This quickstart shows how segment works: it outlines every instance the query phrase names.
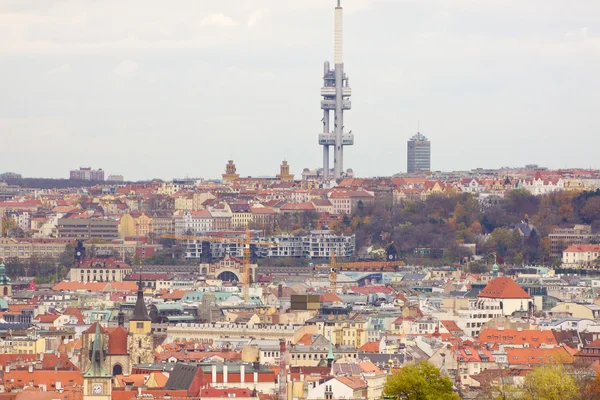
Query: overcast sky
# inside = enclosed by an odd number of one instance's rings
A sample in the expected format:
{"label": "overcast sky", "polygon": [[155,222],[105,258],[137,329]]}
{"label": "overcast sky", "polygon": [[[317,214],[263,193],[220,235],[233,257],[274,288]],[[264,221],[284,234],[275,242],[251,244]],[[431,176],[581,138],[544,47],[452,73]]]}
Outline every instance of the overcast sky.
{"label": "overcast sky", "polygon": [[[26,176],[67,177],[69,169],[90,166],[125,175],[126,179],[166,178],[189,176],[218,177],[230,157],[234,159],[241,175],[275,175],[283,158],[291,164],[292,173],[320,166],[322,153],[316,139],[321,130],[320,90],[324,60],[333,61],[333,0],[0,0],[0,171],[16,171]],[[345,149],[345,168],[353,168],[359,176],[381,176],[406,171],[406,142],[419,128],[432,142],[432,167],[438,171],[535,163],[551,167],[599,167],[600,123],[600,0],[342,0],[345,11],[344,61],[353,91],[353,109],[346,114],[346,129],[354,132],[356,145]]]}

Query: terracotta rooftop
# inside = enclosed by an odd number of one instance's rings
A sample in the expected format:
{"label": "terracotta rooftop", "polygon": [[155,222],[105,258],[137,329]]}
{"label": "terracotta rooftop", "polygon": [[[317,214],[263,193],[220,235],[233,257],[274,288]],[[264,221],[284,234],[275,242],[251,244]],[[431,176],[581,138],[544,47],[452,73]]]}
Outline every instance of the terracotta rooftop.
{"label": "terracotta rooftop", "polygon": [[498,277],[489,282],[487,286],[478,294],[478,297],[489,298],[514,299],[531,299],[531,296],[524,291],[514,280],[504,277]]}
{"label": "terracotta rooftop", "polygon": [[563,252],[568,253],[589,252],[600,252],[600,245],[594,244],[580,244],[578,245],[572,245],[566,248]]}
{"label": "terracotta rooftop", "polygon": [[124,327],[120,326],[115,329],[109,334],[108,343],[108,355],[128,355],[127,342],[127,332]]}
{"label": "terracotta rooftop", "polygon": [[548,330],[544,331],[536,330],[527,330],[505,329],[503,330],[488,328],[482,330],[479,335],[479,341],[482,343],[496,344],[513,345],[517,345],[522,346],[527,344],[530,347],[539,347],[542,345],[551,346],[555,346],[557,343],[552,331]]}

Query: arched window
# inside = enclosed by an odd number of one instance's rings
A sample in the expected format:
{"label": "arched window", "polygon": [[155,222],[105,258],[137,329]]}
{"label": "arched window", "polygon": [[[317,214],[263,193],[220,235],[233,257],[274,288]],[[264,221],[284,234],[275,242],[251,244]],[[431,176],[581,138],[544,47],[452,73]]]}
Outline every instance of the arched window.
{"label": "arched window", "polygon": [[115,364],[113,367],[113,371],[112,375],[114,376],[118,375],[122,375],[123,371],[123,369],[121,365],[119,364]]}
{"label": "arched window", "polygon": [[8,295],[8,288],[6,285],[3,289],[3,295],[6,296]]}
{"label": "arched window", "polygon": [[142,341],[140,338],[138,341],[138,348],[142,348]]}

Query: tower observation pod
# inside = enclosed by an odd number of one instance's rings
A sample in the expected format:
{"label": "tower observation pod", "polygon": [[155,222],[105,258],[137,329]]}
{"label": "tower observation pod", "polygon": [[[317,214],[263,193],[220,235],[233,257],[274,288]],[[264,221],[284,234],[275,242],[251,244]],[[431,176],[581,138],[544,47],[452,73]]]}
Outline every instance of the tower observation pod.
{"label": "tower observation pod", "polygon": [[[343,152],[344,146],[354,145],[354,137],[352,133],[344,133],[344,111],[351,109],[349,77],[344,73],[343,54],[343,9],[341,5],[341,0],[338,0],[335,10],[334,51],[334,66],[332,70],[329,62],[324,63],[324,83],[321,89],[321,108],[323,112],[323,133],[319,134],[319,143],[323,148],[323,179],[330,179],[329,159],[330,153],[330,147],[334,147],[334,179],[342,178],[343,170]],[[330,114],[333,110],[333,122]]]}

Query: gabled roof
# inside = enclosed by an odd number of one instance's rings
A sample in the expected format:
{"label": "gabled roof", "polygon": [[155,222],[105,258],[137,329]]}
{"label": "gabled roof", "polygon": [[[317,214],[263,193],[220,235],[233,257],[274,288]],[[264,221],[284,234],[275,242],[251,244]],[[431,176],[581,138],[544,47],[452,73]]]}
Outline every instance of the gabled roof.
{"label": "gabled roof", "polygon": [[60,315],[56,315],[50,314],[48,315],[40,314],[34,318],[34,322],[47,323],[52,323],[57,319],[61,316]]}
{"label": "gabled roof", "polygon": [[321,303],[336,302],[342,302],[342,300],[334,293],[325,293],[320,295],[320,301]]}
{"label": "gabled roof", "polygon": [[333,378],[336,379],[341,383],[345,385],[354,390],[364,388],[368,387],[367,386],[366,382],[364,380],[357,377],[353,377],[341,376],[339,377]]}
{"label": "gabled roof", "polygon": [[363,352],[370,353],[379,353],[379,343],[378,341],[374,341],[372,342],[367,342],[360,347],[359,350]]}
{"label": "gabled roof", "polygon": [[566,248],[563,252],[566,253],[590,252],[600,252],[600,245],[594,244],[580,244],[578,245],[572,245]]}
{"label": "gabled roof", "polygon": [[506,329],[501,330],[492,328],[486,328],[481,331],[479,335],[479,340],[481,343],[492,344],[517,345],[524,345],[526,344],[530,347],[540,347],[541,345],[554,346],[557,344],[556,340],[551,330],[539,331],[541,330],[528,330]]}
{"label": "gabled roof", "polygon": [[563,347],[556,347],[554,348],[506,348],[507,358],[509,365],[535,365],[559,362],[563,364],[573,364],[573,356]]}
{"label": "gabled roof", "polygon": [[478,294],[478,297],[500,299],[531,299],[531,296],[524,291],[515,281],[510,278],[502,277],[498,277],[489,282],[487,286]]}
{"label": "gabled roof", "polygon": [[128,354],[127,343],[127,332],[124,327],[119,326],[111,332],[108,337],[108,355],[124,355]]}

